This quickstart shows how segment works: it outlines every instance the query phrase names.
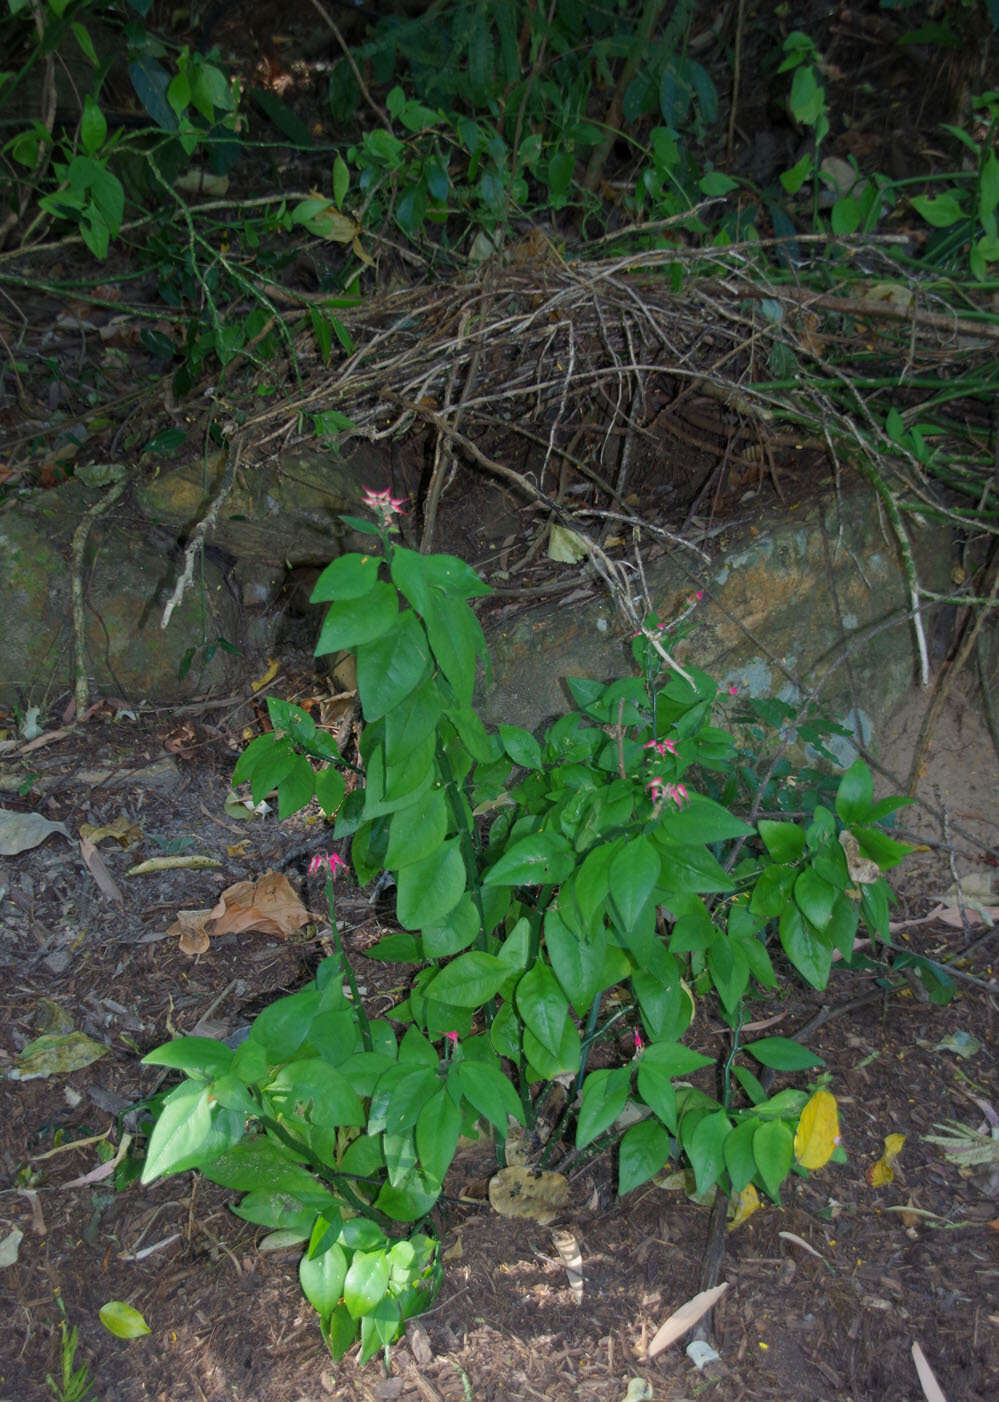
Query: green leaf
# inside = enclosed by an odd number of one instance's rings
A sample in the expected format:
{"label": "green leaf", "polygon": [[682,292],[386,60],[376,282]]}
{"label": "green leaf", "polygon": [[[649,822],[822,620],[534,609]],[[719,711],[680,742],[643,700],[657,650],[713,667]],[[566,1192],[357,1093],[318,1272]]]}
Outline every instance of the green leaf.
{"label": "green leaf", "polygon": [[760,1122],[754,1118],[748,1118],[736,1126],[726,1138],[724,1144],[724,1157],[734,1193],[740,1193],[752,1181],[756,1174],[756,1162],[753,1152],[753,1140]]}
{"label": "green leaf", "polygon": [[365,1115],[360,1101],[343,1074],[321,1057],[312,1057],[294,1061],[279,1070],[267,1087],[268,1094],[276,1099],[286,1101],[285,1114],[293,1114],[296,1105],[305,1103],[312,1123],[327,1126],[345,1125],[359,1127],[365,1125]]}
{"label": "green leaf", "polygon": [[321,573],[311,593],[310,603],[316,603],[360,599],[369,594],[377,580],[380,559],[376,556],[348,553],[333,560]]}
{"label": "green leaf", "polygon": [[314,650],[316,656],[354,648],[378,638],[392,627],[398,616],[398,593],[392,585],[383,581],[376,581],[361,602],[354,599],[336,601],[330,605]]}
{"label": "green leaf", "polygon": [[164,1103],[151,1134],[141,1179],[147,1185],[161,1175],[182,1171],[199,1163],[200,1155],[210,1144],[212,1123],[210,1088],[203,1081],[184,1083],[173,1092]]}
{"label": "green leaf", "polygon": [[475,1110],[505,1135],[510,1115],[523,1124],[525,1113],[513,1085],[495,1064],[465,1059],[454,1066],[452,1074],[464,1097]]}
{"label": "green leaf", "polygon": [[461,1128],[461,1110],[443,1086],[422,1107],[415,1128],[415,1143],[420,1162],[428,1175],[437,1182],[442,1182],[454,1156]]}
{"label": "green leaf", "polygon": [[468,604],[463,599],[435,593],[429,602],[423,618],[432,651],[441,670],[451,685],[460,703],[467,705],[471,704],[476,675],[476,664],[479,657],[487,658],[487,650],[481,626]]}
{"label": "green leaf", "polygon": [[84,100],[84,108],[80,122],[80,134],[83,145],[88,155],[92,155],[103,145],[107,135],[107,122],[98,104],[91,93],[87,93]]}
{"label": "green leaf", "polygon": [[394,871],[422,860],[444,845],[448,818],[446,798],[443,789],[430,789],[409,806],[396,812],[390,818],[388,843],[384,863],[386,870]]}
{"label": "green leaf", "polygon": [[309,1246],[299,1262],[299,1278],[304,1295],[323,1318],[327,1317],[335,1310],[341,1298],[348,1265],[347,1255],[340,1245],[335,1242],[317,1254],[316,1250],[330,1229],[331,1222],[321,1214],[316,1220],[311,1232]]}
{"label": "green leaf", "polygon": [[568,929],[556,908],[550,907],[544,918],[545,945],[548,957],[558,981],[578,1015],[584,1016],[603,985],[602,978],[606,954],[606,936],[603,928],[597,928],[591,936],[578,936]]}
{"label": "green leaf", "polygon": [[817,930],[824,929],[830,918],[833,907],[839,894],[835,887],[818,875],[812,868],[808,867],[799,874],[794,884],[794,896],[798,909]]}
{"label": "green leaf", "polygon": [[774,865],[764,868],[756,882],[750,900],[750,909],[753,914],[767,920],[779,916],[791,900],[795,878],[795,868],[789,865]]}
{"label": "green leaf", "polygon": [[618,1192],[622,1196],[653,1177],[663,1168],[670,1156],[670,1136],[660,1123],[651,1118],[630,1127],[622,1138],[619,1151]]}
{"label": "green leaf", "polygon": [[582,1099],[577,1124],[575,1143],[577,1148],[585,1147],[611,1126],[625,1107],[629,1093],[632,1067],[626,1066],[609,1070],[603,1069],[590,1072],[583,1085]]}
{"label": "green leaf", "polygon": [[780,1201],[780,1187],[790,1171],[793,1158],[794,1134],[782,1120],[773,1120],[759,1125],[753,1137],[753,1155],[765,1188],[778,1205]]}
{"label": "green leaf", "polygon": [[437,974],[426,987],[425,995],[437,1001],[459,1007],[477,1007],[487,1002],[498,990],[509,974],[509,968],[496,956],[479,951],[471,951],[460,955]]}
{"label": "green leaf", "polygon": [[743,1044],[742,1050],[749,1052],[755,1059],[765,1066],[780,1070],[790,1071],[825,1065],[824,1060],[797,1041],[781,1037],[771,1037]]}
{"label": "green leaf", "polygon": [[221,1075],[229,1070],[233,1059],[233,1051],[224,1043],[213,1038],[189,1036],[183,1037],[163,1045],[146,1054],[142,1059],[142,1064],[164,1066],[209,1080]]}
{"label": "green leaf", "polygon": [[371,1252],[356,1252],[350,1264],[343,1285],[343,1296],[345,1305],[355,1319],[367,1314],[379,1304],[387,1292],[389,1277],[389,1267],[386,1251],[380,1250]]}
{"label": "green leaf", "polygon": [[828,980],[832,959],[832,951],[809,927],[805,918],[795,905],[789,905],[782,914],[779,925],[781,943],[787,956],[793,965],[812,986],[820,990],[824,989]]}
{"label": "green leaf", "polygon": [[578,1073],[580,1058],[580,1036],[572,1020],[567,1018],[563,1024],[561,1041],[556,1052],[552,1053],[528,1027],[524,1026],[522,1034],[524,1056],[533,1072],[533,1079],[551,1080],[561,1075]]}
{"label": "green leaf", "polygon": [[261,749],[248,776],[251,788],[251,796],[255,804],[262,802],[271,791],[278,786],[292,768],[296,758],[296,751],[286,736],[271,736],[272,743],[266,750]]}
{"label": "green leaf", "polygon": [[838,787],[835,802],[836,812],[844,823],[848,825],[865,821],[869,816],[873,803],[873,780],[868,766],[858,758],[843,774]]}
{"label": "green leaf", "polygon": [[965,211],[957,197],[949,192],[936,196],[915,196],[910,201],[914,209],[934,228],[947,228],[966,217]]}
{"label": "green leaf", "polygon": [[312,800],[315,790],[315,773],[310,763],[301,754],[295,754],[291,766],[278,785],[278,818],[282,821],[302,809]]}
{"label": "green leaf", "polygon": [[717,1183],[724,1168],[724,1145],[732,1126],[728,1116],[720,1110],[700,1118],[688,1140],[684,1139],[684,1146],[694,1172],[696,1190],[700,1195]]}
{"label": "green leaf", "polygon": [[576,857],[567,840],[559,834],[542,832],[530,835],[514,842],[487,873],[483,885],[539,885],[558,884],[567,878],[574,868]]}
{"label": "green leaf", "polygon": [[312,1019],[319,1010],[320,995],[316,987],[308,987],[295,994],[277,1000],[264,1009],[253,1022],[249,1039],[263,1047],[271,1064],[280,1064],[291,1059],[305,1040]]}
{"label": "green leaf", "polygon": [[853,831],[863,855],[875,862],[883,870],[890,869],[900,862],[915,849],[912,845],[892,839],[877,829],[854,827]]}
{"label": "green leaf", "polygon": [[339,770],[330,765],[314,774],[314,785],[316,798],[325,815],[329,817],[336,813],[343,801],[345,794],[345,781]]}
{"label": "green leaf", "polygon": [[693,844],[710,844],[741,836],[750,836],[755,832],[754,828],[737,817],[720,804],[709,798],[693,793],[682,808],[668,812],[663,818],[663,830],[671,840]]}
{"label": "green leaf", "polygon": [[744,993],[749,980],[749,965],[738,943],[720,932],[708,953],[708,965],[713,983],[726,1010],[731,1013],[735,1012]]}
{"label": "green leaf", "polygon": [[422,949],[425,958],[436,960],[450,957],[469,947],[480,933],[481,925],[478,909],[470,894],[466,891],[455,906],[442,921],[422,926]]}
{"label": "green leaf", "polygon": [[[415,930],[442,920],[457,904],[465,890],[466,872],[458,840],[453,839],[443,843],[426,857],[402,867],[398,872],[397,905],[397,918],[404,929]],[[434,994],[438,999],[443,995]]]}
{"label": "green leaf", "polygon": [[761,818],[756,826],[768,852],[775,862],[782,863],[794,862],[802,856],[805,848],[805,832],[796,824],[789,822],[779,822]]}
{"label": "green leaf", "polygon": [[628,929],[635,925],[660,877],[661,864],[658,852],[647,838],[638,836],[627,843],[613,858],[609,872],[609,890],[621,920],[623,928]]}
{"label": "green leaf", "polygon": [[540,745],[533,735],[519,727],[501,724],[499,728],[499,733],[504,749],[514,763],[526,769],[540,769],[542,765],[542,757]]}
{"label": "green leaf", "polygon": [[368,1116],[367,1130],[369,1134],[385,1132],[390,1135],[399,1134],[415,1126],[425,1102],[435,1094],[440,1084],[435,1069],[408,1062],[392,1064],[379,1078],[371,1098]]}
{"label": "green leaf", "polygon": [[[99,1309],[99,1319],[106,1329],[118,1338],[130,1339],[150,1334],[151,1330],[142,1314],[131,1305],[120,1301],[109,1301]],[[62,1395],[68,1396],[68,1392]]]}
{"label": "green leaf", "polygon": [[221,1186],[241,1191],[260,1191],[290,1194],[304,1203],[315,1202],[318,1207],[328,1204],[329,1190],[271,1141],[261,1137],[243,1140],[221,1155],[202,1171],[214,1182]]}
{"label": "green leaf", "polygon": [[357,647],[356,653],[358,689],[366,721],[376,720],[391,710],[419,686],[430,671],[430,650],[426,635],[415,614],[406,610],[389,630],[376,639]]}
{"label": "green leaf", "polygon": [[516,992],[516,1006],[525,1026],[551,1055],[558,1056],[562,1047],[566,1023],[570,1020],[569,1004],[551,969],[539,959],[520,979]]}

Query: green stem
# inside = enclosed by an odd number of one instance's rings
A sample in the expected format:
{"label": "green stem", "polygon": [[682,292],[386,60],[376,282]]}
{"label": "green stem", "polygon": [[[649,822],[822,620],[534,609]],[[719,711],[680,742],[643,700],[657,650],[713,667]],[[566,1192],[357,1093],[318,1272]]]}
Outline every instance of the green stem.
{"label": "green stem", "polygon": [[347,958],[335,915],[335,897],[333,876],[329,875],[326,881],[325,892],[333,938],[341,969],[349,984],[355,1013],[357,1017],[365,1052],[374,1051],[369,1020],[360,995],[353,970]]}
{"label": "green stem", "polygon": [[343,1176],[322,1162],[310,1148],[285,1129],[281,1123],[262,1111],[259,1116],[261,1124],[295,1154],[297,1158],[303,1160],[318,1177],[335,1189],[357,1213],[377,1222],[384,1229],[395,1229],[399,1225],[371,1204],[367,1203],[355,1193]]}
{"label": "green stem", "polygon": [[731,1045],[729,1053],[722,1067],[722,1101],[723,1107],[726,1111],[730,1108],[731,1090],[731,1069],[739,1048],[739,1041],[741,1030],[744,1020],[744,1006],[740,1000],[735,1027],[732,1030]]}

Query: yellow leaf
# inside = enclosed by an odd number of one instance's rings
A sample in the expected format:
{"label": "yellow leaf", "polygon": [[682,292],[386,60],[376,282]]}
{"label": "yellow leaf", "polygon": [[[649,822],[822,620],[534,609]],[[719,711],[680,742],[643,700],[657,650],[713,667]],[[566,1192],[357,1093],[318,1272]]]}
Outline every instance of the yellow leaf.
{"label": "yellow leaf", "polygon": [[800,1166],[812,1170],[820,1168],[828,1162],[840,1141],[837,1102],[832,1094],[824,1090],[819,1090],[813,1094],[802,1110],[794,1142],[795,1158]]}
{"label": "yellow leaf", "polygon": [[268,666],[264,674],[258,679],[251,683],[252,689],[256,692],[274,678],[278,671],[280,664],[277,659],[269,659]]}
{"label": "yellow leaf", "polygon": [[761,1205],[757,1190],[751,1182],[739,1193],[735,1212],[728,1226],[728,1230],[734,1230],[747,1220]]}
{"label": "yellow leaf", "polygon": [[869,1185],[874,1188],[886,1185],[894,1180],[894,1173],[893,1164],[898,1157],[905,1142],[906,1136],[896,1133],[885,1137],[884,1144],[884,1151],[881,1157],[867,1169],[865,1177]]}

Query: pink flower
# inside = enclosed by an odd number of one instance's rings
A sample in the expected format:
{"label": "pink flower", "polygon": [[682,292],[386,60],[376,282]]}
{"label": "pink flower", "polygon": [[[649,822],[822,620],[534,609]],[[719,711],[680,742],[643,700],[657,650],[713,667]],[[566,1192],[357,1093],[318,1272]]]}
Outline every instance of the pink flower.
{"label": "pink flower", "polygon": [[395,499],[388,490],[377,492],[372,489],[364,488],[363,503],[377,518],[379,524],[391,530],[395,530],[394,517],[398,514],[404,514],[405,499]]}
{"label": "pink flower", "polygon": [[685,803],[689,801],[689,795],[685,785],[681,784],[663,786],[663,792],[666,797],[677,804],[678,807],[682,807]]}
{"label": "pink flower", "polygon": [[652,749],[661,756],[665,756],[668,753],[676,757],[677,753],[675,745],[670,739],[659,741],[651,740],[645,744],[644,749]]}
{"label": "pink flower", "polygon": [[347,862],[337,854],[316,853],[309,862],[308,875],[314,876],[328,866],[331,879],[335,880],[338,870],[347,868]]}
{"label": "pink flower", "polygon": [[699,601],[703,599],[704,595],[704,591],[697,591],[694,596],[695,600]]}
{"label": "pink flower", "polygon": [[640,1031],[636,1028],[634,1031],[634,1044],[636,1056],[645,1048],[645,1043]]}
{"label": "pink flower", "polygon": [[649,781],[646,786],[654,803],[661,799],[663,792],[666,788],[665,782],[661,777],[656,776]]}
{"label": "pink flower", "polygon": [[733,684],[730,684],[727,689],[729,694],[732,696],[736,696],[738,693],[739,687]]}
{"label": "pink flower", "polygon": [[445,1038],[455,1045],[459,1042],[459,1034],[455,1031],[448,1031],[443,1034]]}

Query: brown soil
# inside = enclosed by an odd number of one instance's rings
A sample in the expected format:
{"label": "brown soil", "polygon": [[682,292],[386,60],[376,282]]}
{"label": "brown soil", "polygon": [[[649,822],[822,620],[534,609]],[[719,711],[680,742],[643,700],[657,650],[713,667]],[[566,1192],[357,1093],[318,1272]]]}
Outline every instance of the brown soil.
{"label": "brown soil", "polygon": [[[305,824],[237,823],[222,814],[233,755],[230,718],[209,712],[171,756],[161,742],[182,743],[154,722],[100,721],[28,756],[37,791],[22,801],[9,788],[4,807],[35,808],[70,828],[126,815],[143,829],[141,844],[126,853],[105,840],[101,849],[124,898],[120,909],[100,894],[73,844],[59,836],[0,865],[0,956],[4,969],[2,1056],[9,1060],[44,1027],[48,999],[109,1050],[102,1060],[65,1077],[0,1082],[3,1176],[0,1239],[16,1226],[24,1233],[16,1263],[0,1271],[0,1399],[40,1402],[59,1366],[58,1300],[80,1332],[79,1361],[87,1361],[104,1402],[228,1402],[228,1398],[445,1400],[623,1398],[631,1378],[647,1380],[650,1397],[908,1402],[919,1394],[910,1348],[920,1342],[950,1402],[986,1402],[999,1389],[999,1203],[986,1175],[964,1177],[925,1136],[943,1119],[981,1124],[974,1096],[997,1105],[995,943],[936,919],[898,932],[914,949],[942,960],[969,947],[955,999],[946,1007],[922,1003],[909,991],[845,1008],[874,985],[857,975],[836,974],[824,996],[796,988],[753,1002],[753,1018],[783,1014],[780,1031],[790,1036],[823,1006],[837,1012],[809,1041],[829,1062],[850,1162],[791,1183],[782,1209],[768,1205],[728,1238],[722,1278],[730,1283],[713,1322],[720,1361],[698,1374],[678,1343],[650,1363],[644,1349],[663,1319],[698,1290],[709,1214],[679,1193],[649,1184],[621,1203],[612,1194],[609,1163],[590,1165],[573,1183],[574,1212],[565,1222],[582,1247],[584,1286],[576,1303],[548,1228],[496,1218],[483,1198],[491,1160],[486,1147],[455,1164],[441,1221],[446,1267],[441,1296],[384,1365],[331,1364],[297,1282],[296,1253],[260,1254],[259,1231],[226,1211],[233,1195],[186,1173],[151,1187],[65,1186],[99,1164],[94,1145],[72,1145],[107,1130],[118,1143],[124,1111],[156,1082],[137,1056],[177,1030],[226,1034],[274,997],[304,982],[322,953],[318,936],[285,942],[256,935],[224,936],[194,962],[164,933],[178,908],[212,905],[222,886],[282,865],[316,907],[298,850],[322,838]],[[946,810],[950,839],[924,810],[910,809],[907,825],[930,843],[953,840],[958,855],[934,846],[915,856],[897,874],[898,920],[919,921],[958,871],[986,877],[995,867],[999,769],[972,705],[957,696],[934,736],[921,792]],[[380,920],[363,893],[346,891],[341,904],[360,981],[375,1000],[394,972],[363,957]],[[220,869],[127,877],[135,861],[189,841],[189,851],[218,857]],[[153,1332],[132,1342],[117,1341],[98,1323],[98,1309],[112,1299],[140,1308]],[[864,1178],[890,1132],[908,1136],[892,1183],[873,1189]],[[900,769],[924,696],[900,717],[890,759]],[[982,1048],[967,1061],[938,1044],[957,1031],[973,1034]],[[707,1048],[720,1028],[702,1024],[693,1037]]]}

